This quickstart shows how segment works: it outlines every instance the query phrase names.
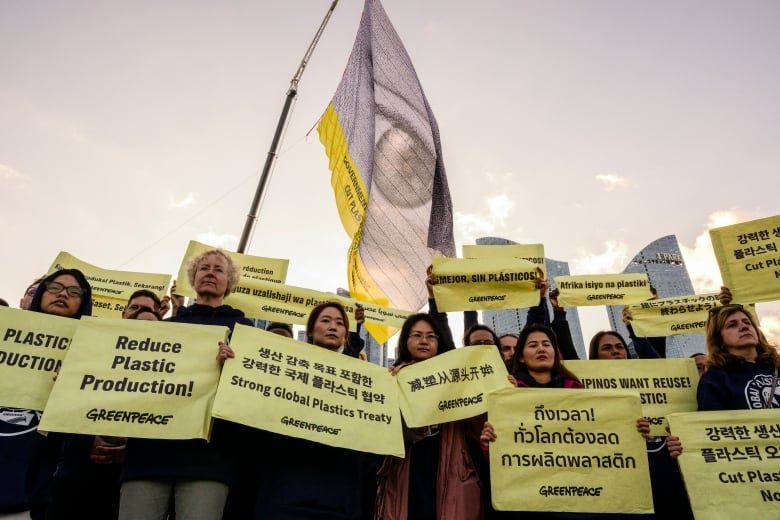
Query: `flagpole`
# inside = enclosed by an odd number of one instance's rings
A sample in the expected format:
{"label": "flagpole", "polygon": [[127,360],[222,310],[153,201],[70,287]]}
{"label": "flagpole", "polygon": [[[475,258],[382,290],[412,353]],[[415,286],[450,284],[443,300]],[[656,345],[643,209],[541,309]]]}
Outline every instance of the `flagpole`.
{"label": "flagpole", "polygon": [[283,107],[261,175],[242,233],[237,249],[237,253],[244,253],[256,224],[258,208],[267,182],[276,160],[280,143],[292,103],[297,95],[298,85],[307,64],[330,18],[336,7],[338,0],[334,0],[327,12],[319,28],[305,54],[290,84]]}

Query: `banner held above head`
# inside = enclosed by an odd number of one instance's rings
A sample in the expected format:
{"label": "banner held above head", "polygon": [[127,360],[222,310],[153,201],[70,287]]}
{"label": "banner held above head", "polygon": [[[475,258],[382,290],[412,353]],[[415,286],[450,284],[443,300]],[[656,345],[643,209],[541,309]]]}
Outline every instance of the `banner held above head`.
{"label": "banner held above head", "polygon": [[443,163],[438,128],[409,57],[378,0],[366,0],[356,40],[341,82],[318,127],[318,133],[328,155],[331,179],[342,224],[352,240],[348,256],[349,291],[355,298],[401,309],[417,310],[426,302],[425,272],[434,254],[455,256],[452,228],[452,206]]}

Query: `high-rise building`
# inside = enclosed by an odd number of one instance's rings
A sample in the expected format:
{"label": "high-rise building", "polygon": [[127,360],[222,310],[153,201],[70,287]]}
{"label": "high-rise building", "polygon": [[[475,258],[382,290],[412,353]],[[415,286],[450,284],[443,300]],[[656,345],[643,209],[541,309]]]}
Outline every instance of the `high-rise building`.
{"label": "high-rise building", "polygon": [[[482,311],[483,322],[488,325],[500,336],[506,333],[517,333],[525,326],[528,308],[514,308],[516,309],[493,310]],[[587,359],[578,312],[576,308],[568,308],[566,312],[574,346],[581,359]],[[566,262],[545,258],[546,273],[553,289],[554,287],[554,277],[570,274],[569,266]],[[477,239],[477,245],[510,245],[517,243],[507,239],[495,237],[483,237]],[[552,308],[548,301],[548,311],[552,317]]]}
{"label": "high-rise building", "polygon": [[[377,341],[370,335],[365,327],[361,327],[359,334],[364,341],[364,349],[363,351],[366,355],[368,361],[383,366],[387,366],[388,360],[387,347],[387,343],[382,344]],[[336,293],[340,296],[345,297],[350,297],[350,294],[348,290],[343,288],[338,288]]]}
{"label": "high-rise building", "polygon": [[[650,283],[656,290],[659,298],[665,298],[677,296],[685,296],[694,294],[694,290],[675,235],[669,235],[658,239],[649,244],[636,255],[622,273],[647,273]],[[666,337],[666,357],[686,357],[697,352],[706,352],[704,345],[704,334],[693,334]],[[607,311],[612,329],[620,332],[628,341],[628,331],[622,321],[622,306],[609,306]],[[632,344],[629,350],[633,350]]]}

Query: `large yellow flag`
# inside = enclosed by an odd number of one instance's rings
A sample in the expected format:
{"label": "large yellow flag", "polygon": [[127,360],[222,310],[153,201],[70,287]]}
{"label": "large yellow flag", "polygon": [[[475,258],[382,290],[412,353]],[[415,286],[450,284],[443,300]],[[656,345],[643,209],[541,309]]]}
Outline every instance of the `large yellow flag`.
{"label": "large yellow flag", "polygon": [[336,201],[342,224],[352,240],[348,256],[349,291],[354,298],[400,309],[417,310],[426,302],[424,281],[426,268],[434,255],[455,256],[452,228],[452,206],[443,163],[438,128],[409,57],[378,0],[366,0],[356,40],[341,82],[318,127],[320,138],[328,155]]}

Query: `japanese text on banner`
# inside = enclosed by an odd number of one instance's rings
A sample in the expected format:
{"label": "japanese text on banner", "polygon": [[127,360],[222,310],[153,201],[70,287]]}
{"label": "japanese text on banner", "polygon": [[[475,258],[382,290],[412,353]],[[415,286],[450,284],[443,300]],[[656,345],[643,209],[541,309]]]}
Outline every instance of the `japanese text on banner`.
{"label": "japanese text on banner", "polygon": [[210,412],[221,369],[216,361],[218,342],[226,339],[228,329],[224,327],[146,321],[97,319],[85,317],[81,321],[73,337],[69,351],[45,408],[40,430],[127,437],[171,439],[209,438],[211,425]]}
{"label": "japanese text on banner", "polygon": [[[503,389],[488,394],[488,418],[496,432],[496,441],[490,445],[490,471],[493,506],[498,510],[621,513],[643,514],[653,512],[645,441],[636,429],[636,420],[640,415],[639,396],[621,392],[557,389]],[[518,494],[518,489],[528,490]]]}
{"label": "japanese text on banner", "polygon": [[225,363],[213,409],[214,416],[276,433],[355,450],[403,457],[404,451],[396,382],[384,368],[312,345],[295,341],[250,327],[237,325],[230,341],[236,357]]}
{"label": "japanese text on banner", "polygon": [[419,363],[408,365],[398,372],[396,376],[399,388],[401,411],[408,427],[420,427],[473,417],[487,411],[487,393],[494,390],[513,386],[507,381],[507,371],[496,346],[472,346],[451,351]]}

